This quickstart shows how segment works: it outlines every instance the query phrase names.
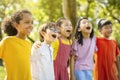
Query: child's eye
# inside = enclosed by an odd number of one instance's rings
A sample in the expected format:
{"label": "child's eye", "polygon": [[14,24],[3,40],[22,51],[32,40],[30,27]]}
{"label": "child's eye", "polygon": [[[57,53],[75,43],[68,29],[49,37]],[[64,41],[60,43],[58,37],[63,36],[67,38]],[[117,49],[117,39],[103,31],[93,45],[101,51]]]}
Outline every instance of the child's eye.
{"label": "child's eye", "polygon": [[31,23],[33,24],[35,22],[32,21]]}
{"label": "child's eye", "polygon": [[24,23],[28,23],[27,24],[31,22],[27,21]]}
{"label": "child's eye", "polygon": [[29,24],[29,23],[33,24],[33,21],[27,21],[24,23]]}

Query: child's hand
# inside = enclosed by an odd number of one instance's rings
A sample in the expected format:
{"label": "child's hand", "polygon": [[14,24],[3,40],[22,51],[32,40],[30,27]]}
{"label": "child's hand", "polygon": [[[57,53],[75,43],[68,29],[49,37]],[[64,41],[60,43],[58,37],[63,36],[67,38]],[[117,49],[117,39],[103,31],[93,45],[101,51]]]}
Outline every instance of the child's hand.
{"label": "child's hand", "polygon": [[41,46],[41,42],[39,41],[37,41],[33,44],[33,48],[36,49],[37,49]]}

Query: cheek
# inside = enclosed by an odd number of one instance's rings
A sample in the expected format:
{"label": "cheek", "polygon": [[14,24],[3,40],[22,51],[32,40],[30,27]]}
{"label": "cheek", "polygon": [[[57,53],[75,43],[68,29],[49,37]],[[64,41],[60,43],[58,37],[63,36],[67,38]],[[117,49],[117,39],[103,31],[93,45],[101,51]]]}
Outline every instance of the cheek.
{"label": "cheek", "polygon": [[60,32],[63,33],[64,33],[64,29],[60,29]]}
{"label": "cheek", "polygon": [[50,34],[46,34],[46,38],[50,38]]}
{"label": "cheek", "polygon": [[108,31],[104,30],[100,32],[103,34],[107,34],[105,33]]}

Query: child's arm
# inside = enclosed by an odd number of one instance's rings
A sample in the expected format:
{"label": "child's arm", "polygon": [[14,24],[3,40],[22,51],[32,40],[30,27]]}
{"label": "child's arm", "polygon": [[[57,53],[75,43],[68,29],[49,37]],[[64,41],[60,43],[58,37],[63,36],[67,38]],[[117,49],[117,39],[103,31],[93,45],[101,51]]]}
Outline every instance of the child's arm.
{"label": "child's arm", "polygon": [[74,67],[75,59],[75,55],[73,54],[71,54],[70,59],[70,80],[75,80],[74,73]]}
{"label": "child's arm", "polygon": [[2,49],[3,51],[2,43],[0,41],[0,60],[2,57]]}
{"label": "child's arm", "polygon": [[120,80],[120,55],[118,55],[117,58],[117,63],[115,64],[117,64],[118,76],[118,80]]}
{"label": "child's arm", "polygon": [[4,50],[6,46],[5,46],[7,42],[6,40],[2,40],[1,42],[0,40],[0,58],[1,60],[4,56],[3,57],[4,53],[4,51],[6,50]]}

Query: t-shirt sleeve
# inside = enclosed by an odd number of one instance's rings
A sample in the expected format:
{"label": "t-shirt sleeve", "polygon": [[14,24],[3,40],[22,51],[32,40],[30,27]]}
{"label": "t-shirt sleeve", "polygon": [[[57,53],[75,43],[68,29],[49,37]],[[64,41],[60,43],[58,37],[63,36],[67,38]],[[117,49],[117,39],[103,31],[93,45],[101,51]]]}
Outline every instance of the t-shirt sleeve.
{"label": "t-shirt sleeve", "polygon": [[52,42],[53,54],[53,59],[55,60],[58,52],[59,44],[59,40],[57,39],[53,42]]}
{"label": "t-shirt sleeve", "polygon": [[0,43],[0,58],[4,58],[3,57],[5,46],[5,41],[3,39]]}
{"label": "t-shirt sleeve", "polygon": [[77,52],[77,43],[78,45],[77,40],[74,40],[72,46],[72,50],[71,54],[73,54],[77,56],[78,55]]}

